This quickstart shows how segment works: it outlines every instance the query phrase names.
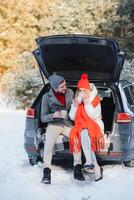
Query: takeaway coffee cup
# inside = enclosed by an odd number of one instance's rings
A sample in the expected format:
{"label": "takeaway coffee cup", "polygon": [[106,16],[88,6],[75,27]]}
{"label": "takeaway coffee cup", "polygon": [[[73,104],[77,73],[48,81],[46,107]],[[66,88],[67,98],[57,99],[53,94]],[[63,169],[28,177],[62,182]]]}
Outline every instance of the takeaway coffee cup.
{"label": "takeaway coffee cup", "polygon": [[68,111],[64,110],[59,111],[61,112],[61,118],[66,118],[67,114],[67,112]]}

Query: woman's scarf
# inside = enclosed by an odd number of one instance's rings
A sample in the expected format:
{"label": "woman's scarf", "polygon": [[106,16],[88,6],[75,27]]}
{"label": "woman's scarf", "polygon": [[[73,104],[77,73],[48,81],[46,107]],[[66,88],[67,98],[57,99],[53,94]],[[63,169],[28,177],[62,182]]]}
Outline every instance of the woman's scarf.
{"label": "woman's scarf", "polygon": [[[76,113],[74,121],[75,123],[74,127],[71,130],[69,138],[70,149],[71,153],[76,153],[80,152],[81,148],[81,133],[82,129],[88,129],[88,133],[91,140],[91,143],[92,151],[99,151],[99,150],[104,148],[104,139],[103,135],[104,135],[99,125],[92,119],[87,115],[85,109],[84,110],[84,105],[82,102],[78,107]],[[94,107],[95,107],[100,103],[100,99],[99,96],[96,96],[92,102],[91,102]]]}

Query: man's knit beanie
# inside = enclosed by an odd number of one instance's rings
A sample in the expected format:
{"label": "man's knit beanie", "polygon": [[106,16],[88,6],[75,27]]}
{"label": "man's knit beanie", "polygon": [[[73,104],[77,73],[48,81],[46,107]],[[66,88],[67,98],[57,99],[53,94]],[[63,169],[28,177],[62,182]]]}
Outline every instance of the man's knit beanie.
{"label": "man's knit beanie", "polygon": [[53,74],[48,78],[50,82],[51,87],[54,89],[54,90],[58,88],[59,85],[65,80],[64,77],[54,74]]}

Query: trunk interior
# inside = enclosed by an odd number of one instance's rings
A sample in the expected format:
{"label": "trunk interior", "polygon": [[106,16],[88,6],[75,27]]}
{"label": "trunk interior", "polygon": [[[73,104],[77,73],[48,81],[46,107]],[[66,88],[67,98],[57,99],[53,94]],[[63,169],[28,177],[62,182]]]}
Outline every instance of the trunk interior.
{"label": "trunk interior", "polygon": [[102,119],[104,124],[104,128],[106,129],[104,129],[105,133],[109,133],[107,132],[111,133],[113,127],[113,123],[115,108],[115,106],[113,98],[112,93],[111,94],[109,97],[103,97],[102,101],[101,102]]}
{"label": "trunk interior", "polygon": [[[105,132],[110,132],[112,131],[113,123],[114,114],[115,110],[115,106],[112,90],[110,88],[106,87],[99,87],[97,86],[98,93],[102,100],[101,101],[102,118],[103,122],[104,122]],[[38,128],[42,128],[47,125],[42,123],[41,124],[40,118],[41,102],[42,97],[41,96],[43,95],[43,91],[37,102],[36,103],[35,107],[36,111],[36,118],[38,118]],[[72,86],[71,86],[67,88],[71,88],[74,92],[76,91],[76,87]]]}
{"label": "trunk interior", "polygon": [[[114,116],[115,109],[115,105],[113,96],[112,91],[110,88],[106,87],[99,87],[97,86],[98,93],[102,100],[101,101],[102,117],[102,121],[103,119],[105,129],[104,130],[105,134],[110,134],[112,132]],[[36,99],[37,101],[35,106],[36,112],[36,122],[37,132],[39,132],[42,136],[43,132],[44,134],[46,129],[47,124],[43,124],[40,120],[41,103],[43,92],[43,90],[40,95],[40,98],[38,95],[38,100]],[[65,148],[66,149],[69,147],[67,138],[66,138],[63,139]],[[71,86],[67,88],[71,88],[74,92],[76,91],[76,87],[73,86],[72,88]],[[41,145],[39,141],[38,140],[39,148],[42,147],[42,143],[41,141]]]}

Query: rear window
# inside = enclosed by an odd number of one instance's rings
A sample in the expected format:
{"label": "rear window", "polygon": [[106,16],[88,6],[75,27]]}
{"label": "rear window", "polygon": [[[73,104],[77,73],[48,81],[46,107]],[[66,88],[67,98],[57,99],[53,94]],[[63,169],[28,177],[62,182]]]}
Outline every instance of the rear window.
{"label": "rear window", "polygon": [[125,87],[124,86],[124,90],[127,100],[128,104],[134,109],[134,84],[130,84],[132,85],[129,85]]}

